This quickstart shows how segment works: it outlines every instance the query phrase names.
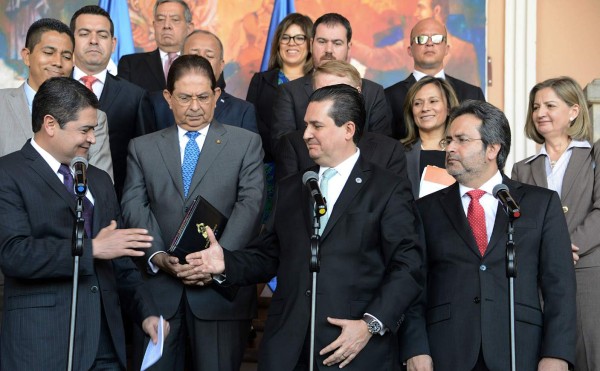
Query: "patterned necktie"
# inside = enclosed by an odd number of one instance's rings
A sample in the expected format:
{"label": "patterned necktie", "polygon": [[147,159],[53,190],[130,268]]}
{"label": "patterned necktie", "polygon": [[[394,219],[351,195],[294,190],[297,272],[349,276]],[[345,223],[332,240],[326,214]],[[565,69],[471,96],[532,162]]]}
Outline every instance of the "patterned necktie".
{"label": "patterned necktie", "polygon": [[[328,182],[333,176],[337,174],[336,170],[332,168],[328,168],[322,175],[320,186],[321,193],[325,198],[328,202]],[[329,217],[331,213],[331,206],[328,206],[327,213],[320,218],[320,225],[319,234],[323,235],[322,234],[328,221]]]}
{"label": "patterned necktie", "polygon": [[201,134],[198,132],[187,132],[185,135],[189,137],[189,139],[186,145],[184,153],[184,157],[182,165],[182,172],[184,191],[184,197],[187,198],[192,179],[200,153],[199,147],[195,139]]}
{"label": "patterned necktie", "polygon": [[165,60],[163,67],[164,74],[165,78],[165,81],[167,81],[168,73],[171,66],[173,62],[178,56],[179,55],[175,52],[169,52],[167,56],[167,60]]}
{"label": "patterned necktie", "polygon": [[484,210],[479,201],[479,199],[487,192],[480,190],[472,190],[467,193],[471,199],[468,207],[467,218],[472,230],[473,235],[478,246],[478,248],[482,256],[484,255],[488,244],[487,237],[487,232],[485,214]]}
{"label": "patterned necktie", "polygon": [[[84,197],[83,202],[83,211],[82,215],[84,219],[84,227],[87,237],[90,238],[93,236],[92,231],[93,205],[87,197]],[[58,171],[63,177],[63,182],[70,194],[72,194],[75,199],[76,195],[74,191],[74,183],[73,176],[68,166],[62,163]]]}
{"label": "patterned necktie", "polygon": [[93,88],[92,87],[95,82],[99,80],[96,77],[92,76],[84,76],[80,78],[80,79],[89,90],[93,92]]}

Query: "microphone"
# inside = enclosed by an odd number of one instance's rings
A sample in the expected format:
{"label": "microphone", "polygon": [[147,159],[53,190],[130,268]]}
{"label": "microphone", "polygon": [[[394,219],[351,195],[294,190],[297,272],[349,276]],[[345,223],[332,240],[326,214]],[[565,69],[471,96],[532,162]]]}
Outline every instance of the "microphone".
{"label": "microphone", "polygon": [[493,193],[494,197],[498,199],[502,204],[505,208],[509,216],[515,219],[519,218],[521,214],[519,206],[510,195],[508,187],[504,184],[497,184],[493,189]]}
{"label": "microphone", "polygon": [[77,196],[85,196],[87,189],[87,182],[86,171],[88,164],[87,158],[79,157],[75,157],[70,161],[70,166],[74,173],[74,191]]}
{"label": "microphone", "polygon": [[313,171],[309,171],[304,174],[302,180],[304,184],[308,187],[315,202],[315,209],[317,213],[321,216],[325,215],[327,211],[326,201],[322,195],[319,186],[318,179],[318,175]]}

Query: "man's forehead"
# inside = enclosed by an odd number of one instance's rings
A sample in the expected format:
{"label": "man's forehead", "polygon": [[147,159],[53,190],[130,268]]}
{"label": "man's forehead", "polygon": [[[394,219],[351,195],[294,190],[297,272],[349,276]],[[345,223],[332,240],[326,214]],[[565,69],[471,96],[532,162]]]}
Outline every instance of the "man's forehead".
{"label": "man's forehead", "polygon": [[347,41],[347,36],[346,38],[347,30],[343,25],[339,23],[322,23],[317,26],[314,37],[316,38],[320,37],[325,39],[325,36],[331,37],[334,36],[344,41]]}

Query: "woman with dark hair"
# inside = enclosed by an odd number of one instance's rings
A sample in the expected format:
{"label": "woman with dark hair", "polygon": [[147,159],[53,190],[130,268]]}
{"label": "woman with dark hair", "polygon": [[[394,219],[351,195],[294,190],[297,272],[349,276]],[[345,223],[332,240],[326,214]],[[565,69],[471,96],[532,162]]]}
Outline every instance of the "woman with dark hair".
{"label": "woman with dark hair", "polygon": [[408,135],[400,141],[406,147],[407,173],[412,185],[412,192],[415,199],[419,198],[421,178],[424,170],[429,164],[441,168],[445,168],[445,153],[442,143],[444,138],[450,110],[458,105],[459,103],[453,88],[444,79],[426,76],[414,84],[408,91],[404,105],[404,119]]}
{"label": "woman with dark hair", "polygon": [[576,81],[569,77],[558,77],[536,84],[530,92],[528,110],[525,126],[526,136],[542,146],[537,154],[514,165],[512,172],[512,178],[518,181],[551,189],[559,194],[571,238],[577,283],[577,328],[578,334],[575,364],[575,371],[595,370],[600,367],[600,319],[596,310],[600,303],[600,234],[600,145],[600,141],[591,146],[592,125],[583,91]]}

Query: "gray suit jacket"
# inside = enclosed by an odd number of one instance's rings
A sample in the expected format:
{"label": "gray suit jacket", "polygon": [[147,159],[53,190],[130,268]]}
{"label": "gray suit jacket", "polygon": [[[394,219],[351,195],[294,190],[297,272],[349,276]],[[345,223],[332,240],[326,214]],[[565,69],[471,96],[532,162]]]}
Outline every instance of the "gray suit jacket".
{"label": "gray suit jacket", "polygon": [[[0,156],[5,155],[20,150],[27,140],[33,136],[31,123],[32,119],[24,90],[25,82],[20,87],[14,88],[0,89],[0,113],[2,116],[2,123],[0,126]],[[107,172],[113,180],[113,173],[111,156],[108,135],[108,128],[106,114],[98,109],[98,125],[94,130],[96,139],[96,143],[90,148],[89,155],[89,163]]]}
{"label": "gray suit jacket", "polygon": [[[220,239],[221,245],[230,250],[237,250],[245,247],[258,233],[264,197],[264,171],[262,165],[263,152],[259,135],[244,129],[222,124],[213,119],[200,155],[187,198],[184,198],[179,145],[176,126],[133,139],[129,146],[127,175],[122,200],[123,214],[127,225],[148,229],[154,238],[153,246],[148,250],[143,262],[147,267],[147,259],[156,252],[167,250],[189,206],[196,196],[200,195],[228,218],[228,223]],[[197,318],[205,320],[220,320],[251,319],[255,313],[256,292],[253,287],[241,288],[232,302],[228,301],[210,287],[186,287],[178,280],[160,270],[157,274],[148,274],[147,280],[161,313],[167,318],[173,317],[179,305],[184,289],[191,309]]]}
{"label": "gray suit jacket", "polygon": [[[580,248],[580,259],[575,269],[600,266],[600,239],[598,234],[600,229],[600,170],[598,166],[600,162],[600,140],[594,144],[593,149],[579,148],[574,148],[563,181],[561,199],[572,243]],[[513,166],[512,179],[522,182],[548,188],[545,167],[545,156],[540,156],[527,164],[527,159],[521,161]]]}

